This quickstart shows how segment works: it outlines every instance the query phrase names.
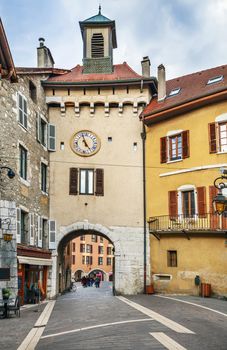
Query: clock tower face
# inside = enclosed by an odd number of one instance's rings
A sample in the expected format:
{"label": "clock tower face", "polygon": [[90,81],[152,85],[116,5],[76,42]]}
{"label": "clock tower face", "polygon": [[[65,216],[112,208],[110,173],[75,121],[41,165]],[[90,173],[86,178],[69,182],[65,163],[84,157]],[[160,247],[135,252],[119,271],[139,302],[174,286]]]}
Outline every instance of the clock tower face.
{"label": "clock tower face", "polygon": [[74,134],[71,141],[71,147],[74,152],[80,156],[88,157],[93,155],[99,151],[101,144],[99,139],[97,135],[94,133],[88,130],[81,130]]}

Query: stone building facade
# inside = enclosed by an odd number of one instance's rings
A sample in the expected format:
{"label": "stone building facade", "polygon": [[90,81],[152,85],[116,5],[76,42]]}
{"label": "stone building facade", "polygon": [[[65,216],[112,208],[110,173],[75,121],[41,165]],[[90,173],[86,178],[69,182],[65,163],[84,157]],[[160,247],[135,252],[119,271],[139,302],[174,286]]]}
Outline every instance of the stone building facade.
{"label": "stone building facade", "polygon": [[[5,75],[1,75],[0,96],[0,164],[2,168],[0,188],[0,201],[2,225],[2,231],[13,232],[13,239],[11,243],[2,243],[2,257],[4,257],[4,248],[9,252],[10,244],[12,248],[11,279],[2,283],[3,285],[18,290],[23,302],[26,298],[25,286],[37,285],[39,280],[44,295],[50,295],[51,255],[49,248],[49,179],[48,125],[48,116],[45,101],[45,96],[41,81],[49,76],[50,69],[18,69],[16,74],[17,78],[12,81]],[[9,55],[9,47],[1,22],[1,57]],[[9,179],[5,173],[5,167],[8,167],[14,171],[15,175],[14,179]],[[15,270],[18,266],[18,285]]]}

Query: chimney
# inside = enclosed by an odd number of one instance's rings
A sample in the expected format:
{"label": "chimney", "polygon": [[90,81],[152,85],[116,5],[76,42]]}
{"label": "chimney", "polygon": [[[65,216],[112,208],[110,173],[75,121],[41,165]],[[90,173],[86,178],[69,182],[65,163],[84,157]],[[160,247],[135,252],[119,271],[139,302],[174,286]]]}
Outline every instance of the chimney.
{"label": "chimney", "polygon": [[144,77],[148,77],[149,79],[150,75],[150,60],[148,56],[145,56],[141,62],[142,70],[142,74]]}
{"label": "chimney", "polygon": [[45,39],[43,38],[39,38],[40,45],[37,49],[37,64],[38,68],[53,68],[55,63],[51,53],[49,49],[44,45]]}
{"label": "chimney", "polygon": [[161,101],[165,99],[166,97],[166,81],[165,72],[165,68],[163,64],[160,64],[158,67],[158,101]]}

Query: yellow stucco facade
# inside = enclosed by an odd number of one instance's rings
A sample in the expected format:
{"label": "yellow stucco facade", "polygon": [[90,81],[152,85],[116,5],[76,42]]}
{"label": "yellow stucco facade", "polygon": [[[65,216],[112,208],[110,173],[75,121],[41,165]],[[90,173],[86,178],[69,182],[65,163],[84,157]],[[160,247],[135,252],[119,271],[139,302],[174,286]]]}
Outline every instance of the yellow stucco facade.
{"label": "yellow stucco facade", "polygon": [[[201,283],[211,284],[212,293],[218,295],[227,295],[227,243],[226,238],[227,225],[226,218],[218,217],[211,213],[210,204],[212,200],[210,193],[210,186],[213,186],[214,179],[221,175],[219,169],[227,166],[227,153],[223,151],[211,154],[209,150],[209,123],[215,123],[218,135],[218,120],[225,120],[225,115],[227,108],[227,102],[219,102],[152,124],[147,127],[146,156],[147,191],[147,219],[151,218],[150,228],[152,233],[156,233],[156,237],[152,234],[150,235],[151,257],[151,269],[155,290],[168,293],[186,293],[198,295],[201,288],[195,284],[195,277],[199,276]],[[187,130],[189,131],[189,157],[172,161],[167,159],[165,163],[160,163],[160,138],[167,137],[167,153],[171,152],[168,140],[173,135],[179,134]],[[195,210],[194,216],[183,215],[183,191],[193,191]],[[176,191],[177,197],[177,215],[170,217],[169,191]],[[198,214],[198,187],[202,187],[205,199],[203,216]],[[175,266],[170,266],[168,255],[174,252]]]}

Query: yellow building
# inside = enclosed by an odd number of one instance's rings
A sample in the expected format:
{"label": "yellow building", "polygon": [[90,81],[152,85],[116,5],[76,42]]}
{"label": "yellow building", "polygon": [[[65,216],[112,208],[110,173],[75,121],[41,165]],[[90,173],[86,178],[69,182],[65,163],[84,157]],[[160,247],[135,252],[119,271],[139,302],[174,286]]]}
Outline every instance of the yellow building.
{"label": "yellow building", "polygon": [[[214,295],[227,295],[227,213],[220,216],[214,213],[212,202],[218,191],[213,182],[220,175],[220,168],[227,167],[227,84],[226,76],[227,65],[180,77],[166,82],[165,77],[165,67],[161,64],[158,68],[158,94],[145,109],[141,116],[146,126],[147,137],[146,142],[147,206],[147,217],[149,222],[151,255],[151,270],[155,290],[168,293],[187,293],[198,295],[200,291],[210,294],[209,287]],[[226,187],[222,193],[227,196]]]}

